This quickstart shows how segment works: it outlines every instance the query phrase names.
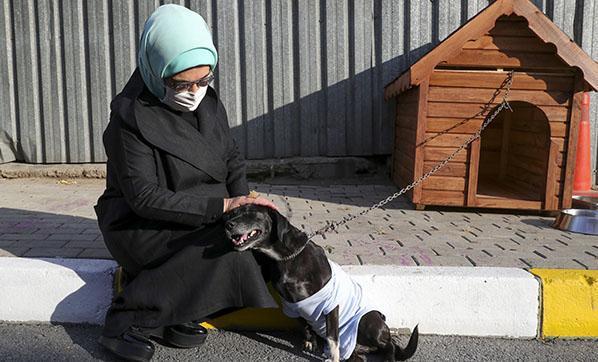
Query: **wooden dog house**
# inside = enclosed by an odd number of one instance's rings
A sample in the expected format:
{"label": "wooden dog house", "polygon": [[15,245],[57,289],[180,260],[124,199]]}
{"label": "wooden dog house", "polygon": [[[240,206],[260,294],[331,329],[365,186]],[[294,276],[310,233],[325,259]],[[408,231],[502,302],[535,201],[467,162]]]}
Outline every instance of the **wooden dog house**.
{"label": "wooden dog house", "polygon": [[508,100],[513,111],[503,110],[479,138],[435,174],[414,188],[408,195],[416,206],[439,205],[523,209],[552,210],[570,207],[580,111],[581,97],[584,91],[595,90],[598,85],[598,65],[528,0],[497,0],[449,36],[385,88],[385,99],[396,98],[395,144],[393,152],[393,181],[400,187],[410,184],[452,153],[478,130],[483,122],[501,102],[504,91],[493,97],[508,76],[510,70],[514,71],[513,81]]}

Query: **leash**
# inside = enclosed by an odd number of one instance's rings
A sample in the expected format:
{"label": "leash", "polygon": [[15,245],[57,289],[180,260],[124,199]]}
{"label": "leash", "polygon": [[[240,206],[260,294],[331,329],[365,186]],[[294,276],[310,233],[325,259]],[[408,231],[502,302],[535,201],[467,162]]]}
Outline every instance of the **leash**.
{"label": "leash", "polygon": [[[484,120],[479,130],[474,133],[470,138],[455,151],[449,155],[446,159],[440,162],[429,171],[413,182],[392,195],[355,215],[347,214],[342,220],[334,222],[326,221],[327,225],[308,235],[305,245],[297,252],[283,260],[289,260],[295,257],[304,249],[311,239],[317,235],[325,236],[324,234],[337,228],[351,221],[385,205],[413,188],[434,174],[445,166],[460,152],[480,137],[482,132],[497,116],[504,108],[513,111],[507,100],[513,82],[514,70],[512,70],[508,73],[507,77],[496,90],[488,103],[484,105],[483,109],[474,116],[464,120],[459,125],[479,115],[483,115],[487,111],[492,108],[492,103],[500,94],[502,89],[506,88],[501,102],[492,115]],[[432,137],[420,142],[420,145],[429,141]]]}

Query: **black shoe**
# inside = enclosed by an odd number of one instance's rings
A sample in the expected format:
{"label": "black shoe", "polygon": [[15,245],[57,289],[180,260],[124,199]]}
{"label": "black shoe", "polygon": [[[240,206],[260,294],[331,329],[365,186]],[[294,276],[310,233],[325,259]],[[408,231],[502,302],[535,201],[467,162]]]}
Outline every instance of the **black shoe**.
{"label": "black shoe", "polygon": [[200,325],[200,322],[188,322],[182,324],[170,326],[164,328],[163,339],[173,346],[181,348],[191,348],[196,347],[204,343],[207,337],[208,331]]}
{"label": "black shoe", "polygon": [[144,335],[134,329],[129,329],[120,336],[116,337],[111,337],[101,336],[98,341],[103,346],[118,356],[126,360],[131,361],[147,362],[151,360],[155,350],[153,343]]}
{"label": "black shoe", "polygon": [[181,348],[191,348],[196,347],[204,343],[207,337],[207,330],[199,324],[201,322],[188,322],[182,324],[163,327],[159,327],[154,329],[144,329],[144,332],[149,336],[157,338],[158,342],[164,342],[169,346]]}

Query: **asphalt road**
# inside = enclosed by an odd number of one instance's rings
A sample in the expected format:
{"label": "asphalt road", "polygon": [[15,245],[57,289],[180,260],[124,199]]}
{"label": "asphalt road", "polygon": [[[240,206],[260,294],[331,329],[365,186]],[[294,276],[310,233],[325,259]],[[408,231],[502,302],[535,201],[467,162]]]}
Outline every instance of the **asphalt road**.
{"label": "asphalt road", "polygon": [[[598,361],[598,340],[556,340],[548,341],[436,336],[420,336],[420,344],[413,361]],[[96,344],[96,339],[100,332],[100,327],[75,325],[31,325],[0,323],[0,361],[118,361]],[[185,350],[175,349],[158,346],[153,361],[315,361],[322,360],[317,356],[304,353],[300,350],[300,336],[289,333],[211,332],[206,343],[200,348]],[[377,362],[377,357],[368,359]]]}

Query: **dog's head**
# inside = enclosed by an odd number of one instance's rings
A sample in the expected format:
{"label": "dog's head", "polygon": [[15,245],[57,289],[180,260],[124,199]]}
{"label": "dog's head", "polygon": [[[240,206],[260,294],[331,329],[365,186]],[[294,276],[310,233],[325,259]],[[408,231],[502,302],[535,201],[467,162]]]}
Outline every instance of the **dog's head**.
{"label": "dog's head", "polygon": [[232,243],[235,250],[240,251],[251,249],[255,249],[263,252],[276,259],[278,258],[280,253],[288,254],[290,251],[294,251],[300,246],[305,244],[306,235],[298,229],[291,225],[286,218],[277,211],[269,207],[259,205],[247,204],[234,209],[223,216],[226,236]]}
{"label": "dog's head", "polygon": [[276,221],[276,211],[268,207],[259,205],[246,204],[234,209],[223,216],[226,236],[232,243],[236,251],[243,251],[252,248],[258,249],[261,247],[266,247],[273,242],[271,239],[271,232],[273,229],[273,225]]}

